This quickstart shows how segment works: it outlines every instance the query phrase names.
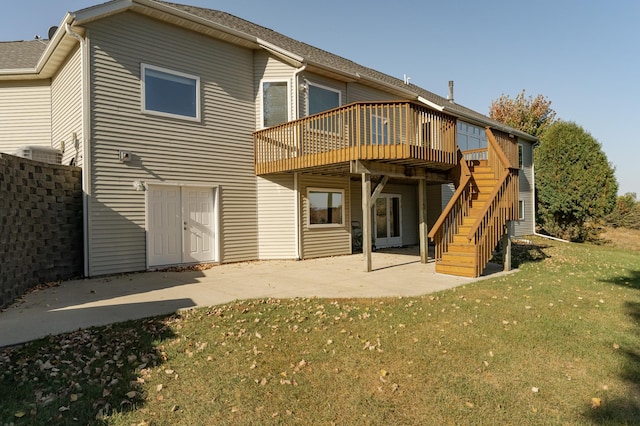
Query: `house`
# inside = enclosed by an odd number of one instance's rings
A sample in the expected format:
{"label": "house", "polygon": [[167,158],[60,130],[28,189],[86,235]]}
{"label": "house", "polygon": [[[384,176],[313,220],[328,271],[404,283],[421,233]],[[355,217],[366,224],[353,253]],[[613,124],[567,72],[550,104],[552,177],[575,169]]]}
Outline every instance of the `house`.
{"label": "house", "polygon": [[65,15],[59,26],[50,30],[49,40],[0,43],[0,151],[11,153],[24,144],[60,149],[63,163],[83,167],[85,276],[92,276],[152,269],[168,265],[202,262],[232,262],[259,259],[297,259],[353,253],[353,229],[361,227],[366,270],[370,270],[372,245],[378,248],[419,244],[426,263],[428,240],[433,240],[438,272],[479,276],[501,237],[533,233],[533,180],[532,147],[536,139],[431,92],[223,12],[154,0],[115,0]]}

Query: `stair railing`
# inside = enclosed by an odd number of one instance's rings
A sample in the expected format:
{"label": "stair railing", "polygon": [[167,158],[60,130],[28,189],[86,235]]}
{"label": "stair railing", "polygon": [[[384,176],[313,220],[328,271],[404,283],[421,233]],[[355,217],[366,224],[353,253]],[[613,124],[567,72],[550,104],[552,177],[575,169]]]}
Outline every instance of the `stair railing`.
{"label": "stair railing", "polygon": [[459,173],[458,179],[459,184],[455,192],[429,233],[428,237],[434,240],[435,250],[435,260],[440,261],[443,255],[448,249],[449,244],[453,242],[453,238],[462,223],[464,216],[468,214],[470,207],[470,202],[472,194],[471,173],[462,153],[460,149],[457,150]]}
{"label": "stair railing", "polygon": [[517,169],[512,168],[510,163],[497,141],[491,130],[486,128],[488,143],[488,162],[494,172],[498,181],[476,222],[471,228],[467,235],[468,240],[474,244],[476,259],[475,265],[476,269],[475,275],[479,276],[483,271],[492,255],[493,251],[503,234],[508,221],[516,219],[519,181]]}

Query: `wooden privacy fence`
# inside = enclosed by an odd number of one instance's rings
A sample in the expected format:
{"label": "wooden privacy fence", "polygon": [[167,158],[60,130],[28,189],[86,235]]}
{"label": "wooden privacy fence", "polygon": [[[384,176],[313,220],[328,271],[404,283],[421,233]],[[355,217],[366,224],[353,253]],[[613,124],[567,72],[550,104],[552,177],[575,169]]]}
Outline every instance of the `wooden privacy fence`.
{"label": "wooden privacy fence", "polygon": [[392,102],[357,102],[321,113],[258,131],[254,133],[255,153],[255,170],[258,175],[296,170],[347,162],[354,160],[376,160],[409,164],[419,164],[440,169],[449,169],[457,163],[457,154],[455,118],[412,101],[396,101]]}

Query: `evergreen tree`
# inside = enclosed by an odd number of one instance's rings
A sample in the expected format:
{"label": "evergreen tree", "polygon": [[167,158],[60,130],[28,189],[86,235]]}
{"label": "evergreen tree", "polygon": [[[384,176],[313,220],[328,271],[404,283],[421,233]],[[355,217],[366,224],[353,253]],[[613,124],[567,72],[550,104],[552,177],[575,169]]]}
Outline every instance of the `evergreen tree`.
{"label": "evergreen tree", "polygon": [[538,221],[544,230],[555,236],[575,241],[584,241],[591,232],[586,225],[603,218],[615,208],[618,186],[614,173],[614,168],[608,161],[598,141],[581,127],[571,122],[557,121],[548,128],[544,134],[540,145],[535,151],[535,174],[538,204]]}

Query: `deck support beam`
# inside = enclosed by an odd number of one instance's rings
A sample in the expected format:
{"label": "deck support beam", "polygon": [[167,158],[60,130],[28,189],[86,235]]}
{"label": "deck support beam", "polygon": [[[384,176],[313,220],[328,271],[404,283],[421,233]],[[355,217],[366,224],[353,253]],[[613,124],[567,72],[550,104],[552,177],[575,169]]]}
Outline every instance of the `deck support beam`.
{"label": "deck support beam", "polygon": [[382,176],[382,177],[381,181],[377,184],[371,196],[370,202],[371,206],[374,206],[377,199],[378,198],[387,182],[388,182],[389,178],[388,176]]}
{"label": "deck support beam", "polygon": [[365,272],[370,272],[372,269],[371,253],[372,254],[372,240],[371,236],[372,228],[372,217],[371,210],[372,212],[371,195],[371,175],[368,173],[362,173],[362,216],[363,220],[362,229],[362,249],[365,263],[364,268]]}
{"label": "deck support beam", "polygon": [[426,179],[420,179],[418,187],[418,197],[419,219],[419,231],[420,253],[421,263],[426,264],[428,261],[428,236],[427,213]]}
{"label": "deck support beam", "polygon": [[512,267],[512,251],[510,233],[510,222],[507,222],[505,232],[502,237],[502,242],[501,242],[503,254],[503,271],[511,271]]}

